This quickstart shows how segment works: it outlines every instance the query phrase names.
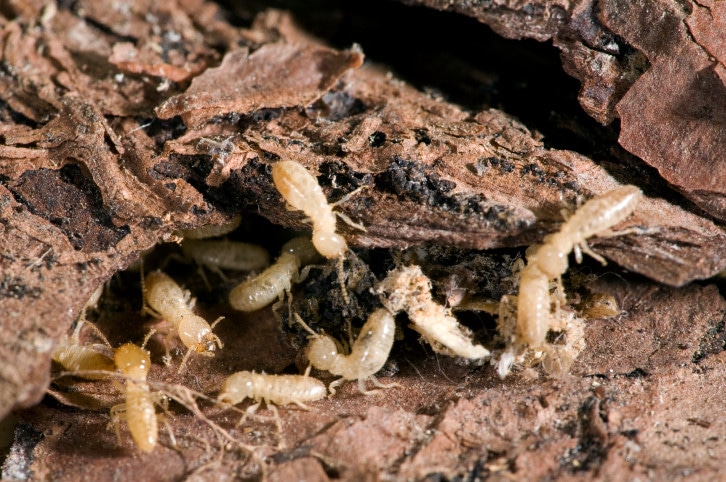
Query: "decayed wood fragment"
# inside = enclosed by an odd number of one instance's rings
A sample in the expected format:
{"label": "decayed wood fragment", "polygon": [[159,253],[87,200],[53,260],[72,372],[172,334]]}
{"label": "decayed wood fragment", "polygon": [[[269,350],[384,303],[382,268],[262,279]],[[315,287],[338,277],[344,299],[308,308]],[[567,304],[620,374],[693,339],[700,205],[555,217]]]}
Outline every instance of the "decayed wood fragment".
{"label": "decayed wood fragment", "polygon": [[180,114],[188,127],[195,127],[212,117],[233,113],[247,113],[264,108],[276,108],[308,105],[332,87],[336,80],[348,69],[360,67],[364,57],[358,52],[338,52],[319,46],[310,46],[304,49],[284,43],[263,45],[252,54],[243,50],[232,51],[227,54],[219,67],[210,69],[193,80],[190,87],[182,94],[168,99],[155,110],[158,118],[167,119]]}
{"label": "decayed wood fragment", "polygon": [[[480,249],[523,246],[536,242],[562,222],[561,209],[624,183],[644,184],[638,173],[599,163],[573,152],[549,149],[522,124],[496,109],[470,113],[453,104],[424,95],[373,65],[360,66],[360,53],[332,51],[297,29],[281,12],[267,12],[249,29],[236,29],[214,17],[217,8],[199,1],[165,1],[128,10],[94,7],[95,2],[77,2],[72,10],[11,1],[0,31],[0,47],[4,64],[0,93],[0,312],[0,414],[37,403],[48,383],[50,353],[95,288],[160,240],[175,240],[178,229],[223,223],[238,211],[258,213],[280,226],[308,229],[300,213],[289,212],[271,183],[269,167],[276,159],[295,159],[317,174],[330,201],[363,188],[338,209],[366,226],[366,232],[338,223],[352,247],[400,248],[422,244]],[[118,448],[104,412],[79,414],[45,406],[25,412],[17,443],[28,448],[27,468],[39,477],[76,479],[122,468],[129,479],[260,475],[268,459],[273,479],[295,469],[330,478],[458,476],[590,477],[655,470],[666,476],[688,461],[678,452],[679,431],[663,433],[654,428],[669,420],[696,420],[677,427],[696,440],[704,427],[722,435],[724,425],[710,415],[719,407],[724,301],[714,288],[693,286],[674,296],[670,289],[654,287],[646,302],[657,307],[658,323],[630,297],[621,294],[622,318],[591,323],[588,357],[577,376],[561,380],[501,382],[488,367],[467,367],[404,350],[397,360],[402,387],[384,392],[371,409],[371,400],[344,389],[341,398],[322,402],[319,413],[285,412],[282,434],[275,434],[264,421],[235,429],[238,414],[206,405],[204,414],[246,445],[232,445],[199,416],[176,405],[171,425],[184,444],[181,454],[164,445],[146,458],[136,457],[129,447]],[[666,200],[670,193],[650,188],[635,215],[616,229],[632,228],[627,234],[592,240],[593,248],[626,268],[675,286],[710,276],[726,264],[724,232],[710,221]],[[210,394],[233,369],[265,369],[277,374],[293,364],[294,351],[281,334],[274,316],[239,316],[221,324],[219,334],[228,346],[212,359],[193,359],[189,373],[173,375],[158,362],[163,347],[156,341],[152,381],[171,390],[178,384]],[[488,16],[510,35],[548,38],[562,26],[569,5],[565,2],[529,12],[515,8]],[[110,382],[103,385],[55,384],[55,397],[83,409],[107,406],[117,394]],[[123,316],[99,319],[113,344],[142,339],[146,329],[129,300]],[[631,320],[641,327],[652,349],[612,365],[611,327],[628,339]],[[281,80],[261,91],[245,76],[239,87],[258,96],[237,98],[219,89],[207,97],[205,87],[220,87],[220,80],[256,70],[263,63],[266,77]],[[711,398],[705,408],[656,403],[662,383],[673,398],[687,398],[706,383]],[[632,78],[613,72],[619,86],[592,104],[606,118]],[[597,290],[627,293],[631,278],[603,283]],[[140,302],[137,275],[114,280],[131,286]],[[629,408],[628,402],[657,407],[644,415]],[[718,464],[700,461],[703,473],[719,474]],[[700,437],[696,447],[706,454],[710,438]],[[156,29],[183,44],[166,45]],[[158,120],[153,113],[158,106],[163,115],[184,117]],[[211,294],[206,307],[226,304]],[[643,376],[645,388],[634,386],[632,378]],[[674,375],[685,380],[682,387],[670,384]],[[693,31],[706,31],[693,16]],[[93,453],[94,465],[81,463]],[[352,449],[363,440],[365,452]]]}
{"label": "decayed wood fragment", "polygon": [[525,3],[510,1],[482,5],[465,2],[442,2],[438,0],[422,0],[415,3],[459,12],[473,17],[489,25],[498,33],[510,38],[533,38],[541,41],[550,40],[561,50],[564,69],[582,82],[579,100],[586,111],[604,125],[619,117],[621,121],[620,145],[657,169],[661,176],[706,212],[721,220],[726,220],[726,173],[723,163],[726,135],[726,48],[723,42],[723,29],[726,24],[726,9],[720,1],[690,1],[679,3],[656,0],[625,1],[617,0],[579,2],[543,0]]}
{"label": "decayed wood fragment", "polygon": [[[375,67],[364,67],[346,75],[340,88],[326,95],[304,113],[292,110],[275,111],[272,120],[261,119],[245,131],[235,132],[232,126],[222,127],[217,137],[235,143],[234,152],[212,168],[212,178],[230,172],[227,182],[219,187],[219,197],[241,199],[240,206],[258,207],[261,214],[280,224],[305,228],[301,214],[288,211],[270,183],[269,168],[276,158],[294,160],[321,174],[321,183],[333,187],[329,198],[334,200],[362,185],[366,188],[339,208],[366,227],[365,233],[340,223],[354,245],[369,247],[389,247],[433,243],[480,249],[527,245],[538,241],[562,222],[562,208],[574,209],[580,196],[587,198],[626,183],[639,183],[637,178],[614,179],[606,170],[574,152],[546,149],[522,124],[498,111],[490,110],[471,116],[456,108],[391,80]],[[630,269],[671,285],[681,285],[692,279],[710,277],[726,263],[723,232],[709,221],[656,198],[646,198],[627,224],[614,228],[639,227],[637,234],[593,242],[594,247],[603,246],[605,254]],[[191,131],[167,146],[173,151],[190,155],[210,130]],[[319,123],[301,129],[311,114],[322,117]],[[231,172],[223,163],[235,166]],[[340,110],[331,114],[333,104]],[[339,122],[323,122],[331,117]]]}

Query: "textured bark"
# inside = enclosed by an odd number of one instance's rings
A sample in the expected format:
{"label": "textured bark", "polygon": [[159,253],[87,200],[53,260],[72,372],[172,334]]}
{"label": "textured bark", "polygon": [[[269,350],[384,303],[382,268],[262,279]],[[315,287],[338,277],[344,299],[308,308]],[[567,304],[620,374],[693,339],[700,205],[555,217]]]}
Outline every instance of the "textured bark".
{"label": "textured bark", "polygon": [[[549,146],[538,132],[497,108],[471,110],[402,82],[355,49],[332,49],[295,24],[286,12],[266,10],[247,28],[230,25],[215,5],[197,0],[128,3],[77,2],[70,7],[38,2],[6,2],[0,9],[0,306],[0,416],[21,408],[15,441],[3,470],[4,478],[153,480],[309,477],[313,480],[421,479],[431,477],[612,480],[633,477],[674,479],[687,472],[705,480],[722,476],[724,426],[714,414],[723,403],[724,301],[715,285],[686,284],[713,276],[726,266],[726,235],[721,227],[655,179],[634,159],[613,148],[613,161]],[[156,243],[178,241],[181,230],[225,223],[241,212],[244,222],[233,238],[264,243],[274,257],[291,230],[310,231],[303,214],[288,209],[272,183],[269,169],[278,158],[298,161],[314,173],[331,203],[360,188],[336,208],[367,229],[337,224],[353,251],[346,262],[351,303],[342,302],[335,261],[314,269],[294,294],[294,307],[313,327],[346,339],[345,321],[357,329],[379,303],[370,288],[398,263],[421,263],[441,303],[477,297],[492,299],[517,292],[512,263],[522,250],[562,225],[562,209],[574,210],[580,201],[627,183],[642,186],[645,196],[633,216],[589,244],[620,268],[589,263],[565,277],[571,302],[597,292],[614,296],[623,312],[618,317],[588,322],[587,347],[568,376],[553,380],[530,368],[502,382],[493,368],[433,356],[405,326],[381,378],[402,385],[366,398],[346,383],[336,396],[313,404],[315,411],[280,408],[279,431],[270,411],[235,427],[241,414],[190,394],[191,389],[213,398],[225,376],[242,369],[284,374],[305,367],[297,355],[307,333],[266,311],[243,315],[228,308],[227,295],[248,274],[209,275],[211,292],[189,264],[175,261],[180,249],[168,242],[146,257],[146,270],[163,266],[199,299],[198,309],[207,319],[226,316],[216,332],[226,345],[213,358],[192,357],[186,370],[176,372],[182,347],[171,339],[172,365],[163,365],[164,333],[151,338],[151,386],[174,397],[167,422],[179,445],[173,449],[165,430],[155,451],[141,456],[122,425],[120,445],[108,426],[108,408],[124,401],[113,381],[85,381],[51,372],[50,356],[96,288],[109,281],[99,308],[88,313],[113,346],[142,339],[149,328],[169,329],[138,311],[142,303],[138,271],[123,271]],[[578,2],[491,2],[489,7],[420,2],[474,16],[508,38],[552,39],[563,51],[563,67],[583,82],[580,101],[600,123],[622,118],[621,142],[703,209],[721,218],[718,163],[724,51],[720,2],[668,9],[658,3]],[[483,344],[497,348],[492,316],[470,312],[459,315]]]}
{"label": "textured bark", "polygon": [[691,1],[676,3],[658,0],[629,1],[617,0],[575,2],[542,0],[531,2],[507,1],[482,4],[467,2],[442,2],[438,0],[406,2],[464,13],[485,23],[504,36],[517,39],[530,38],[541,41],[550,40],[561,49],[565,71],[582,82],[579,100],[584,109],[599,122],[606,124],[617,118],[621,121],[620,144],[657,170],[664,179],[709,214],[721,220],[726,220],[726,169],[723,164],[726,129],[725,107],[726,91],[726,47],[721,33],[726,22],[726,7],[719,1]]}

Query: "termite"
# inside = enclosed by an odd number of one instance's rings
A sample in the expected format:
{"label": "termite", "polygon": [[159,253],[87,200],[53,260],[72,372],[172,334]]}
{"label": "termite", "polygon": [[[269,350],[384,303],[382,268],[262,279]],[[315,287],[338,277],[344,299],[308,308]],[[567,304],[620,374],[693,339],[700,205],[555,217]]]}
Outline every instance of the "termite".
{"label": "termite", "polygon": [[[55,349],[52,354],[52,359],[66,370],[73,373],[82,378],[93,380],[105,378],[103,371],[113,372],[115,366],[112,359],[113,354],[111,346],[99,329],[91,323],[86,323],[86,311],[96,306],[103,292],[104,285],[101,285],[92,295],[83,308],[72,334],[64,339]],[[92,328],[105,344],[80,344],[80,335],[82,328],[87,324]]]}
{"label": "termite", "polygon": [[212,331],[216,324],[224,318],[219,318],[211,325],[201,317],[193,313],[194,299],[191,299],[189,291],[182,289],[172,278],[160,271],[154,271],[145,277],[143,285],[144,301],[149,306],[144,308],[154,316],[165,319],[173,324],[182,342],[188,349],[181,363],[179,370],[183,368],[188,357],[193,352],[207,356],[213,356],[215,349],[224,347],[221,341]]}
{"label": "termite", "polygon": [[573,249],[578,263],[582,262],[582,250],[605,265],[606,260],[591,250],[585,242],[588,238],[603,232],[628,218],[635,210],[642,196],[641,190],[635,186],[627,185],[612,190],[589,200],[576,211],[562,226],[560,231],[546,236],[543,244],[537,252],[537,263],[541,272],[551,279],[556,278],[564,274],[568,266],[567,257]]}
{"label": "termite", "polygon": [[268,407],[272,404],[281,405],[295,404],[304,409],[310,409],[303,403],[319,400],[325,397],[327,392],[324,384],[315,378],[306,375],[271,375],[246,371],[241,371],[229,376],[223,383],[218,397],[218,401],[235,405],[250,397],[257,403],[247,410],[248,413],[254,412],[263,400]]}
{"label": "termite", "polygon": [[444,306],[435,302],[432,297],[431,290],[431,281],[421,270],[418,266],[413,265],[390,271],[385,279],[378,284],[375,293],[382,295],[381,301],[393,314],[403,311],[407,313],[411,322],[411,327],[422,335],[435,351],[445,354],[470,359],[481,359],[489,356],[490,352],[484,346],[472,344],[471,333],[456,320]]}
{"label": "termite", "polygon": [[93,380],[107,378],[102,372],[113,373],[115,366],[112,357],[112,349],[103,336],[102,338],[105,344],[80,344],[80,331],[86,323],[82,318],[77,324],[72,335],[61,342],[55,349],[52,355],[52,359],[66,370],[82,378]]}
{"label": "termite", "polygon": [[158,427],[156,410],[154,405],[155,399],[146,381],[151,365],[149,353],[142,348],[132,343],[126,343],[115,350],[114,359],[117,368],[127,379],[125,389],[126,403],[111,408],[111,420],[116,428],[123,412],[133,440],[141,450],[148,453],[152,451],[156,445],[158,437]]}
{"label": "termite", "polygon": [[243,271],[252,271],[261,269],[269,265],[269,254],[263,247],[254,244],[225,240],[208,240],[184,239],[180,246],[183,254],[187,257],[192,259],[199,265],[204,266],[216,272],[224,280],[224,274],[219,270],[223,269]]}
{"label": "termite", "polygon": [[531,254],[528,258],[529,263],[520,271],[520,280],[519,295],[517,299],[517,343],[535,346],[543,343],[550,326],[551,306],[550,283],[548,276],[541,271],[537,262],[537,254]]}
{"label": "termite", "polygon": [[592,293],[584,298],[576,307],[580,312],[581,316],[586,319],[605,318],[616,316],[622,312],[614,296],[604,293]]}
{"label": "termite", "polygon": [[[347,216],[333,211],[334,204],[329,204],[316,178],[302,165],[293,161],[279,161],[272,166],[272,175],[274,184],[287,203],[295,209],[303,211],[310,219],[313,225],[312,242],[319,253],[327,259],[338,259],[338,276],[344,300],[349,303],[347,291],[345,287],[343,267],[343,259],[347,249],[347,241],[336,232],[336,214],[350,224],[364,231],[364,227],[351,221]],[[339,202],[346,200],[349,195]]]}
{"label": "termite", "polygon": [[[158,435],[157,415],[154,404],[159,398],[159,394],[151,392],[146,381],[151,364],[150,356],[144,348],[148,340],[154,334],[153,330],[147,335],[141,348],[131,342],[114,349],[95,325],[90,324],[106,344],[101,346],[112,353],[113,359],[99,353],[97,345],[74,345],[69,341],[62,350],[57,350],[52,357],[72,374],[89,379],[101,379],[110,378],[117,369],[126,379],[126,385],[121,389],[125,393],[126,403],[113,406],[110,411],[111,423],[116,429],[117,436],[120,441],[118,429],[120,419],[126,418],[133,440],[143,452],[151,452],[157,443]],[[79,328],[85,322],[82,318],[71,339],[76,341]]]}
{"label": "termite", "polygon": [[630,216],[637,206],[643,193],[637,187],[628,185],[613,190],[589,200],[582,206],[564,223],[559,232],[544,237],[544,244],[528,257],[528,264],[521,272],[518,307],[517,331],[519,336],[516,342],[536,346],[543,343],[551,324],[549,281],[555,278],[562,296],[561,277],[566,271],[568,266],[567,257],[574,248],[577,262],[581,262],[583,250],[604,264],[607,262],[600,256],[590,250],[586,243],[588,238],[609,229]]}
{"label": "termite", "polygon": [[209,225],[191,229],[185,229],[181,230],[181,235],[186,239],[203,239],[215,237],[220,237],[230,233],[240,226],[242,218],[240,214],[236,214],[227,224],[217,225]]}
{"label": "termite", "polygon": [[348,247],[344,238],[336,233],[336,217],[317,180],[309,173],[305,167],[295,161],[279,161],[273,165],[272,170],[273,181],[276,187],[285,200],[294,208],[302,211],[311,219],[313,226],[312,242],[320,254],[329,259],[342,257]]}
{"label": "termite", "polygon": [[506,348],[502,351],[497,353],[493,362],[497,367],[497,371],[501,379],[506,377],[515,364],[521,367],[528,368],[540,363],[547,374],[554,376],[562,376],[568,372],[577,356],[585,348],[584,329],[584,320],[577,316],[576,312],[566,308],[559,310],[553,314],[547,312],[548,330],[547,339],[540,344],[532,345],[521,343],[517,309],[522,304],[517,296],[506,295],[501,298],[497,328],[500,335],[505,340]]}
{"label": "termite", "polygon": [[247,312],[259,310],[277,299],[281,299],[291,290],[292,284],[298,280],[298,271],[301,265],[310,264],[317,256],[317,252],[308,239],[300,237],[291,240],[282,247],[281,253],[275,262],[260,274],[243,282],[234,288],[229,295],[229,302],[234,309]]}
{"label": "termite", "polygon": [[[374,376],[386,363],[394,341],[395,323],[393,315],[386,308],[379,308],[371,314],[363,326],[348,355],[341,354],[335,340],[329,336],[316,334],[309,329],[314,335],[305,352],[307,359],[313,367],[326,371],[342,378],[331,383],[329,387],[331,394],[335,394],[335,387],[347,380],[358,380],[359,391],[367,395],[376,391],[365,391],[365,382],[370,379],[378,388],[388,388],[397,384],[385,385],[380,383]],[[298,317],[298,322],[307,327]]]}

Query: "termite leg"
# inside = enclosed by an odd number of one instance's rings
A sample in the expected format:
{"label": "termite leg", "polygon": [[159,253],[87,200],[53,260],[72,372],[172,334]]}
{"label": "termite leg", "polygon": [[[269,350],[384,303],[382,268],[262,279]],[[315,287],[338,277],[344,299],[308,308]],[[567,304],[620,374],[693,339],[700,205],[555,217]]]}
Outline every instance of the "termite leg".
{"label": "termite leg", "polygon": [[177,371],[177,373],[182,373],[190,356],[192,352],[195,352],[191,347],[187,349],[187,350],[183,357],[179,367]]}
{"label": "termite leg", "polygon": [[335,214],[343,220],[347,224],[351,226],[364,232],[367,232],[366,228],[360,223],[357,223],[353,221],[350,217],[343,213],[336,211]]}
{"label": "termite leg", "polygon": [[330,393],[331,394],[327,397],[329,398],[333,397],[335,395],[336,391],[336,387],[340,386],[341,384],[345,382],[345,378],[341,378],[339,379],[334,381],[329,384],[328,389]]}
{"label": "termite leg", "polygon": [[[207,291],[211,291],[212,289],[211,285],[209,282],[205,272],[204,271],[204,267],[200,264],[197,269],[197,272],[205,285]],[[225,283],[227,281],[223,276],[222,279]],[[217,269],[218,273],[218,274],[222,272]]]}
{"label": "termite leg", "polygon": [[607,261],[601,256],[593,251],[589,246],[586,241],[582,241],[582,242],[575,245],[574,248],[577,263],[582,263],[582,253],[583,251],[593,258],[600,262],[603,266],[607,265]]}
{"label": "termite leg", "polygon": [[118,445],[122,445],[122,440],[120,432],[120,424],[121,420],[125,419],[126,405],[125,403],[112,406],[110,410],[110,417],[111,419],[107,428],[107,429],[113,426],[116,436]]}
{"label": "termite leg", "polygon": [[293,401],[292,403],[293,403],[300,408],[307,411],[310,411],[315,410],[301,402],[297,401]]}
{"label": "termite leg", "polygon": [[379,394],[382,391],[378,389],[368,390],[366,388],[366,380],[368,379],[358,379],[358,388],[359,392],[366,396]]}
{"label": "termite leg", "polygon": [[278,322],[278,323],[282,324],[282,317],[279,312],[284,304],[285,298],[289,299],[288,300],[288,304],[289,310],[291,310],[292,296],[288,290],[284,290],[282,296],[271,306],[273,314]]}
{"label": "termite leg", "polygon": [[246,421],[247,417],[254,417],[255,414],[261,403],[261,401],[250,406],[246,409],[244,414],[240,419],[236,425],[238,427],[240,426]]}
{"label": "termite leg", "polygon": [[157,415],[157,420],[161,421],[165,427],[169,435],[171,444],[174,449],[178,449],[178,446],[173,430],[171,426],[167,420],[167,417],[163,415]]}
{"label": "termite leg", "polygon": [[371,375],[369,378],[376,387],[383,389],[393,388],[397,387],[401,387],[401,385],[395,382],[387,384],[384,384],[378,380],[375,376]]}

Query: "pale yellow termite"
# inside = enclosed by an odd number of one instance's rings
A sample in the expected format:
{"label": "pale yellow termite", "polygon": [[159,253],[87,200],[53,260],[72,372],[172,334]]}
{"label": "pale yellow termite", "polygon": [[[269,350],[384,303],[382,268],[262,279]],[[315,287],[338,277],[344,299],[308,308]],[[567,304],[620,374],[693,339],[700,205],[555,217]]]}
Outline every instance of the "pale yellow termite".
{"label": "pale yellow termite", "polygon": [[520,272],[520,280],[519,295],[517,299],[517,343],[536,346],[544,342],[550,323],[551,304],[550,283],[549,277],[538,268],[536,253],[527,257],[529,262]]}
{"label": "pale yellow termite", "polygon": [[246,371],[241,371],[229,376],[223,383],[218,397],[219,401],[235,405],[247,398],[253,399],[257,403],[248,409],[248,413],[255,410],[263,400],[268,405],[273,404],[280,405],[295,404],[304,409],[309,409],[304,403],[322,399],[327,393],[325,385],[315,378],[305,375],[271,375]]}
{"label": "pale yellow termite", "polygon": [[222,342],[212,331],[214,327],[222,318],[218,318],[212,325],[192,311],[194,301],[191,297],[189,291],[182,289],[172,278],[160,271],[154,271],[146,276],[144,280],[144,298],[149,310],[153,316],[165,319],[173,324],[182,342],[188,349],[180,366],[181,371],[188,356],[193,352],[207,356],[213,356],[216,348],[222,348]]}
{"label": "pale yellow termite", "polygon": [[384,388],[396,385],[383,385],[374,376],[386,363],[394,341],[395,327],[394,317],[387,309],[379,308],[370,315],[352,346],[350,354],[346,355],[340,353],[335,340],[329,336],[315,334],[305,351],[307,359],[313,367],[326,371],[342,378],[330,384],[330,393],[335,394],[335,387],[347,380],[358,380],[359,390],[364,394],[372,393],[365,390],[365,380],[371,380],[377,387]]}
{"label": "pale yellow termite", "polygon": [[403,311],[407,313],[411,322],[411,327],[422,335],[435,351],[448,355],[457,356],[470,359],[481,359],[489,356],[490,352],[482,346],[472,343],[470,332],[451,315],[448,309],[434,301],[431,292],[431,281],[421,270],[419,266],[412,265],[391,271],[377,286],[376,293],[383,295],[381,301],[393,314]]}
{"label": "pale yellow termite", "polygon": [[550,279],[556,279],[561,288],[560,277],[566,272],[568,265],[567,257],[574,248],[577,261],[581,262],[582,250],[604,263],[604,259],[590,250],[586,243],[588,238],[609,229],[630,216],[637,206],[643,193],[637,187],[628,185],[613,190],[589,200],[574,213],[563,225],[559,231],[545,237],[544,244],[528,257],[528,264],[521,272],[518,307],[518,336],[517,343],[529,344],[535,346],[542,344],[551,325],[549,283]]}
{"label": "pale yellow termite", "polygon": [[[111,374],[115,367],[112,359],[113,353],[111,346],[105,337],[95,325],[86,322],[86,314],[87,310],[96,306],[103,292],[104,285],[101,285],[92,295],[85,305],[77,322],[73,333],[60,342],[52,353],[52,359],[66,370],[82,378],[93,380],[105,378],[102,372],[107,371]],[[90,326],[105,344],[80,344],[80,331],[87,325]]]}
{"label": "pale yellow termite", "polygon": [[114,371],[115,367],[112,357],[112,350],[108,342],[104,339],[105,344],[80,344],[80,333],[85,323],[84,319],[80,319],[77,324],[72,335],[63,340],[55,349],[52,355],[52,359],[63,367],[63,369],[80,377],[92,380],[96,380],[108,377],[101,372],[107,371],[110,375]]}
{"label": "pale yellow termite", "polygon": [[[71,374],[89,379],[101,379],[110,378],[117,369],[126,379],[126,385],[122,389],[126,398],[126,403],[112,407],[110,413],[112,422],[117,431],[120,418],[126,418],[133,439],[140,449],[146,452],[152,451],[157,442],[158,434],[157,417],[154,404],[159,398],[158,393],[152,393],[146,381],[151,364],[149,353],[143,348],[131,343],[113,349],[100,331],[91,324],[106,345],[85,345],[73,344],[73,340],[78,341],[79,327],[74,331],[74,335],[60,348],[54,352],[53,359]],[[99,351],[99,347],[111,352],[113,359]],[[153,333],[153,331],[146,336],[144,345]],[[82,326],[85,320],[80,320],[78,327]]]}
{"label": "pale yellow termite", "polygon": [[495,363],[499,375],[502,379],[507,376],[514,365],[526,369],[538,364],[542,365],[546,373],[552,376],[561,376],[567,373],[578,355],[585,348],[584,331],[584,320],[578,316],[575,311],[567,308],[561,309],[554,313],[547,312],[547,318],[549,322],[549,336],[554,338],[537,345],[529,345],[518,342],[517,309],[519,303],[518,296],[504,295],[500,303],[497,325],[498,330],[506,344],[505,349],[495,354]]}
{"label": "pale yellow termite", "polygon": [[126,404],[118,405],[111,408],[111,418],[114,425],[118,427],[118,421],[123,413],[134,441],[143,452],[151,452],[156,445],[158,438],[158,429],[157,416],[154,403],[155,399],[146,381],[151,365],[149,353],[141,347],[131,343],[126,343],[115,350],[114,359],[117,368],[127,379],[125,388]]}
{"label": "pale yellow termite", "polygon": [[292,239],[283,246],[281,253],[275,262],[260,274],[243,282],[234,288],[229,295],[229,302],[234,309],[247,312],[259,310],[277,299],[282,299],[286,293],[290,291],[292,284],[298,280],[298,271],[301,265],[310,264],[317,256],[317,252],[308,239],[300,237]]}

